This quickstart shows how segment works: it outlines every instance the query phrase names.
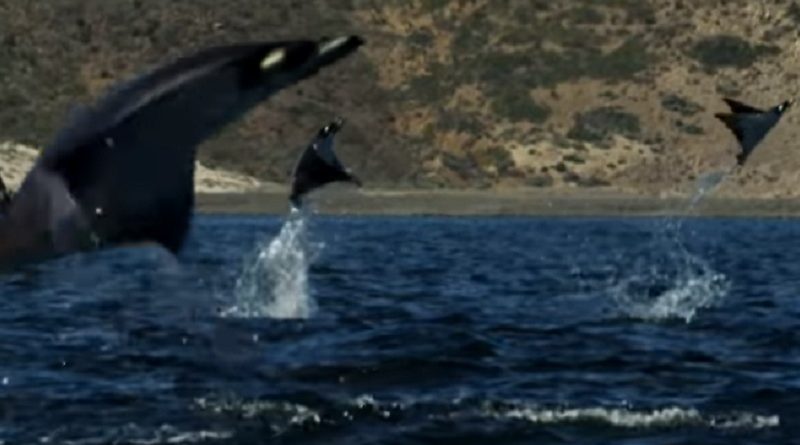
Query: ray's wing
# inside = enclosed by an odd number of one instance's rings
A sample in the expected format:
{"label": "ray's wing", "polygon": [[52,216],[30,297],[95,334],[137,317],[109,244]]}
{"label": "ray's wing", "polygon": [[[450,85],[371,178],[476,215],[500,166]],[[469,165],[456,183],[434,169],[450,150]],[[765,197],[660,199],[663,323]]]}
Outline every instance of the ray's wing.
{"label": "ray's wing", "polygon": [[723,99],[729,107],[733,113],[741,113],[745,114],[750,113],[764,113],[765,111],[730,98],[723,98]]}
{"label": "ray's wing", "polygon": [[724,123],[735,136],[741,148],[741,152],[737,157],[737,161],[739,165],[743,165],[747,159],[757,146],[778,121],[781,116],[771,113],[751,114],[753,113],[737,114],[716,113],[715,116]]}

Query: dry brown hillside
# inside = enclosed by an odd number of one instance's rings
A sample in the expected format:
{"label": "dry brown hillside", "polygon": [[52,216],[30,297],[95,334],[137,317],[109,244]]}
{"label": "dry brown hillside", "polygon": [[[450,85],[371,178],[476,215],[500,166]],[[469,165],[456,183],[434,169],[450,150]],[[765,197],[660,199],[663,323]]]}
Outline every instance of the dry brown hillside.
{"label": "dry brown hillside", "polygon": [[[734,142],[712,114],[725,108],[719,97],[727,95],[765,107],[796,94],[795,82],[800,72],[800,6],[796,1],[692,0],[427,0],[406,1],[115,0],[2,1],[0,9],[0,138],[39,145],[46,143],[73,101],[95,97],[113,80],[129,76],[145,66],[201,46],[240,40],[360,33],[369,41],[363,52],[321,75],[276,97],[203,149],[200,160],[210,166],[232,169],[267,180],[283,181],[297,152],[317,127],[340,112],[350,120],[339,145],[343,157],[373,185],[431,187],[612,187],[645,192],[669,192],[685,188],[701,173],[727,166],[733,161]],[[790,111],[741,171],[720,190],[726,194],[766,196],[796,195],[800,189],[800,152],[795,152],[800,109]]]}

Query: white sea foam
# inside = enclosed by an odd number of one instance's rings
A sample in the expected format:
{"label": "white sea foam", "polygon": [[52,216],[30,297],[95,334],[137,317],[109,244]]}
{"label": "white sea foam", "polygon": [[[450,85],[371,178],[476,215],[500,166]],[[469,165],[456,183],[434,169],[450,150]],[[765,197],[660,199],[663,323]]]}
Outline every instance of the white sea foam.
{"label": "white sea foam", "polygon": [[280,434],[292,428],[321,424],[323,415],[318,411],[301,404],[276,400],[244,400],[226,399],[220,400],[201,398],[197,398],[194,402],[196,408],[219,415],[231,415],[239,419],[257,419],[265,422],[275,434]]}
{"label": "white sea foam", "polygon": [[523,405],[504,408],[484,407],[480,412],[481,417],[487,417],[495,419],[518,420],[539,424],[597,423],[619,428],[656,429],[694,426],[720,430],[735,429],[757,430],[780,427],[780,420],[778,415],[758,415],[751,413],[736,413],[721,415],[707,415],[694,408],[669,407],[660,409],[641,411],[625,408],[590,407],[586,408],[566,408],[554,409]]}
{"label": "white sea foam", "polygon": [[[427,415],[432,420],[456,421],[460,422],[481,419],[500,421],[525,422],[542,425],[604,425],[612,428],[653,430],[658,429],[694,427],[715,430],[738,430],[747,431],[779,428],[781,424],[779,415],[759,414],[749,412],[705,413],[694,407],[670,406],[652,409],[636,409],[630,406],[562,407],[548,407],[520,401],[505,402],[456,399],[443,403],[428,398],[402,401],[380,401],[368,393],[345,402],[336,413],[329,411],[324,416],[334,416],[326,420],[340,420],[355,421],[366,412],[384,419],[390,419],[405,411],[434,411]],[[323,423],[323,413],[307,406],[281,401],[208,401],[204,399],[197,399],[195,404],[205,410],[219,414],[232,414],[242,418],[258,418],[270,421],[275,429],[279,424],[282,429],[294,426]]]}
{"label": "white sea foam", "polygon": [[63,437],[64,433],[68,429],[62,428],[48,435],[39,438],[39,443],[46,444],[83,445],[96,445],[114,443],[128,443],[138,445],[206,443],[206,442],[230,439],[235,435],[229,431],[197,430],[185,431],[170,425],[163,425],[153,431],[132,423],[119,428],[114,429],[92,437],[69,439]]}

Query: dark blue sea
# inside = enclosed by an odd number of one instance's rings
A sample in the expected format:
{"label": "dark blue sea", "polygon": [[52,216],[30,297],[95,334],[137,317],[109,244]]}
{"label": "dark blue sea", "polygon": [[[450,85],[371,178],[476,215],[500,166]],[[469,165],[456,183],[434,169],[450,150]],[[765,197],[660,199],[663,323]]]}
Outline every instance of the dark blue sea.
{"label": "dark blue sea", "polygon": [[158,248],[126,248],[68,257],[0,277],[0,444],[417,444],[800,444],[800,222],[792,220],[740,219],[431,218],[293,216],[198,216],[186,249],[177,260]]}

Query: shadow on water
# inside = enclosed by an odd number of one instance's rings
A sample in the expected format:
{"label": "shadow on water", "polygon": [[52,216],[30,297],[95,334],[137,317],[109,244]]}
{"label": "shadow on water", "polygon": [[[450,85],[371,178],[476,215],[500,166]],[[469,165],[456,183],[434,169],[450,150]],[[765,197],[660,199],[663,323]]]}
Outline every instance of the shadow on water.
{"label": "shadow on water", "polygon": [[649,320],[681,319],[688,323],[694,318],[698,310],[713,306],[727,294],[731,284],[725,275],[714,270],[705,259],[689,250],[684,241],[682,231],[685,220],[702,200],[720,184],[728,171],[716,171],[700,177],[696,183],[696,189],[680,215],[668,217],[658,222],[652,242],[634,261],[623,262],[624,266],[619,277],[613,279],[610,288],[611,295],[623,312],[634,318]]}

